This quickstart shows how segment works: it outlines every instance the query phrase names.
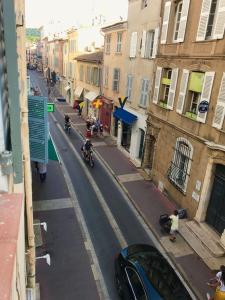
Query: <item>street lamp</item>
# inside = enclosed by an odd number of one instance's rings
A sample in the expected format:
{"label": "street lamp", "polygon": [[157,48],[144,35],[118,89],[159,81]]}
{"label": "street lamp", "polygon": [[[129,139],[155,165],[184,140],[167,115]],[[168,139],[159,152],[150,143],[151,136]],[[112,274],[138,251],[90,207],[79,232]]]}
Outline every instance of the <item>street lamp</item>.
{"label": "street lamp", "polygon": [[32,225],[36,226],[40,225],[43,226],[44,229],[47,233],[47,223],[46,222],[42,222],[40,223],[36,223]]}
{"label": "street lamp", "polygon": [[47,264],[50,266],[51,265],[51,261],[50,254],[46,254],[46,255],[34,258],[37,260],[40,259],[46,259]]}

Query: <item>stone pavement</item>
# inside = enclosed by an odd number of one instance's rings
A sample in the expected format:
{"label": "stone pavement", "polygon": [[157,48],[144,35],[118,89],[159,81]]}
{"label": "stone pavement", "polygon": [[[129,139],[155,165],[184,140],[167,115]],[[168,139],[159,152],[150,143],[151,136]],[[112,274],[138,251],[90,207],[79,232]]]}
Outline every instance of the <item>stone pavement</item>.
{"label": "stone pavement", "polygon": [[[156,186],[150,181],[144,178],[138,168],[135,167],[119,148],[118,149],[114,140],[108,135],[102,137],[93,137],[92,140],[96,154],[104,163],[108,169],[126,193],[149,227],[167,253],[176,265],[182,275],[192,288],[198,299],[206,299],[206,292],[209,290],[206,284],[209,278],[213,277],[216,269],[218,269],[220,265],[225,263],[224,258],[218,258],[213,264],[207,263],[211,258],[208,253],[203,259],[192,249],[196,250],[193,244],[197,242],[190,239],[188,242],[183,238],[182,234],[186,227],[184,221],[181,221],[181,227],[183,231],[178,235],[176,243],[171,243],[167,235],[161,231],[159,224],[159,216],[164,213],[171,214],[176,207],[176,205],[160,192]],[[78,116],[77,112],[70,106],[66,103],[60,103],[55,99],[57,108],[62,114],[66,113],[70,115],[73,128],[79,132],[83,138],[86,134],[86,124],[82,117]],[[208,267],[212,265],[214,267]]]}

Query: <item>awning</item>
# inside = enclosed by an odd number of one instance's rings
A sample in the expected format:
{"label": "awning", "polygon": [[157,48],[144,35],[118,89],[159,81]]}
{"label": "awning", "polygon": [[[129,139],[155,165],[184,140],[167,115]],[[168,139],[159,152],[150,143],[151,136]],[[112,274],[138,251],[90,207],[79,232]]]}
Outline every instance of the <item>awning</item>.
{"label": "awning", "polygon": [[84,97],[90,101],[92,102],[93,101],[97,98],[99,94],[98,94],[94,92],[88,92]]}
{"label": "awning", "polygon": [[80,97],[83,91],[83,87],[79,86],[77,87],[76,87],[75,91],[75,95],[78,97]]}
{"label": "awning", "polygon": [[130,125],[136,121],[137,120],[137,116],[121,108],[117,108],[114,112],[113,114],[115,118],[122,120],[123,122],[129,125]]}
{"label": "awning", "polygon": [[59,161],[59,156],[58,158],[57,152],[55,148],[55,146],[50,135],[49,134],[48,145],[48,159],[50,160]]}
{"label": "awning", "polygon": [[72,88],[68,85],[65,87],[65,91],[71,90],[69,89]]}

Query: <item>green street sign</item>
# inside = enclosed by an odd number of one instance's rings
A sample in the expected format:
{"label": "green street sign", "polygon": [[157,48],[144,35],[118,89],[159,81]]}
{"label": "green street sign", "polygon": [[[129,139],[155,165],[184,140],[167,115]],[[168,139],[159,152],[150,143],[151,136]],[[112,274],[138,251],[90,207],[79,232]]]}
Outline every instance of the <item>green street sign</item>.
{"label": "green street sign", "polygon": [[54,112],[55,108],[54,103],[48,103],[47,106],[47,111],[50,112]]}

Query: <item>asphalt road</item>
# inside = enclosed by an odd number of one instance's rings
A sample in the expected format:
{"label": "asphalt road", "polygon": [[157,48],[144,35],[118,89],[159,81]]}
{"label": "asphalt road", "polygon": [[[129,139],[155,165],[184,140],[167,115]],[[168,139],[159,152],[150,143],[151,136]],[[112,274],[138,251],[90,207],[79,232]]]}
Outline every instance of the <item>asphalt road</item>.
{"label": "asphalt road", "polygon": [[[97,277],[101,287],[100,288],[103,294],[103,299],[118,299],[117,293],[114,284],[114,258],[123,246],[136,243],[144,243],[153,244],[150,233],[146,231],[146,228],[139,217],[128,203],[126,196],[114,179],[98,160],[95,156],[95,165],[92,170],[87,164],[86,166],[81,158],[80,148],[82,144],[81,136],[73,130],[69,136],[64,133],[63,128],[64,120],[62,115],[57,110],[49,117],[50,131],[64,165],[64,170],[69,190],[73,194],[76,202],[79,206],[80,210],[77,215],[73,214],[74,222],[70,222],[70,225],[66,227],[67,235],[71,234],[72,237],[73,226],[77,226],[82,222],[76,218],[79,215],[86,229],[86,241],[89,241],[93,247],[91,251],[91,258],[89,257],[89,263],[95,261],[97,273]],[[33,86],[38,86],[41,91],[42,95],[47,96],[46,84],[38,73],[34,72],[30,72],[31,80]],[[68,211],[60,210],[61,214],[54,217],[59,219],[63,230],[63,217],[67,218]],[[67,274],[65,274],[65,287],[61,282],[61,289],[69,290],[73,288],[72,283],[68,285]],[[73,248],[67,247],[67,251],[72,251],[72,255],[79,258],[79,253],[75,252]],[[44,283],[45,272],[42,267],[37,272],[41,273],[41,277]],[[58,239],[52,247],[57,249],[60,239]],[[51,295],[51,285],[48,288],[48,295]],[[75,299],[68,296],[63,299]],[[54,282],[52,282],[52,290],[54,287]],[[63,267],[59,270],[63,273]],[[77,269],[73,272],[80,272]],[[85,288],[81,285],[80,288]],[[54,299],[50,297],[47,299]],[[90,289],[90,286],[86,288]]]}

